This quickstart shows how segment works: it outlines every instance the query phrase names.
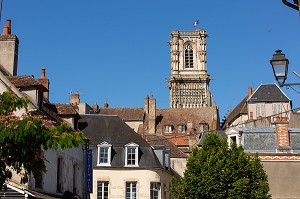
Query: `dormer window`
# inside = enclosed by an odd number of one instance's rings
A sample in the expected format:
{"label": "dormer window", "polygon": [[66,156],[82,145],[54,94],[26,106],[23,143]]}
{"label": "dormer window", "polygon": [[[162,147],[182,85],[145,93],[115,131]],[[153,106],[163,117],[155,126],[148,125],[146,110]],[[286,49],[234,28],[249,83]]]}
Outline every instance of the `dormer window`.
{"label": "dormer window", "polygon": [[134,143],[129,143],[125,145],[125,166],[138,166],[138,147],[140,146]]}
{"label": "dormer window", "polygon": [[102,142],[102,143],[97,145],[98,149],[98,155],[97,162],[97,166],[110,166],[111,164],[111,146],[113,145],[111,145],[106,142]]}
{"label": "dormer window", "polygon": [[173,129],[173,126],[171,125],[166,125],[165,128],[165,132],[168,133],[172,133]]}
{"label": "dormer window", "polygon": [[186,130],[186,125],[179,125],[178,128],[178,133],[184,133]]}

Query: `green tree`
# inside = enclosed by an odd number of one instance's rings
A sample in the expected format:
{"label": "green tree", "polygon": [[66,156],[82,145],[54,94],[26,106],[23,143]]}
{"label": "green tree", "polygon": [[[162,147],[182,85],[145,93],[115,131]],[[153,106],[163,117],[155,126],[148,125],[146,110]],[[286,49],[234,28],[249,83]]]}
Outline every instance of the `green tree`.
{"label": "green tree", "polygon": [[227,199],[266,199],[272,196],[268,194],[269,186],[267,176],[257,155],[246,154],[241,146],[234,144],[228,147],[226,139],[221,140],[216,133],[209,133],[204,140],[202,148],[194,148],[187,161],[187,166],[183,178],[173,178],[170,193],[179,199],[187,198],[192,199]]}
{"label": "green tree", "polygon": [[20,117],[15,114],[15,111],[22,109],[27,110],[29,101],[23,98],[18,97],[9,89],[1,94],[0,95],[0,189],[6,181],[12,177],[12,170],[16,171],[21,177],[21,182],[24,183],[28,181],[28,174],[32,172],[35,177],[39,176],[46,171],[45,162],[42,151],[44,150],[61,148],[62,149],[76,147],[81,143],[84,143],[85,136],[80,132],[75,132],[64,122],[57,123],[44,117],[34,112],[27,112]]}

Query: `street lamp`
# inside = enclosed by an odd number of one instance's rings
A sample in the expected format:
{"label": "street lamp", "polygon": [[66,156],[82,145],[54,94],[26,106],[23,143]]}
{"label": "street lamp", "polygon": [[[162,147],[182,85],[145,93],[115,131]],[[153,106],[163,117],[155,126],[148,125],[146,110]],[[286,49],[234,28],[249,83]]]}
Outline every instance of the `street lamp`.
{"label": "street lamp", "polygon": [[282,50],[276,50],[275,53],[270,61],[271,64],[273,69],[274,75],[277,82],[278,80],[279,85],[284,84],[285,81],[287,77],[288,70],[288,66],[289,62],[288,60],[282,52]]}
{"label": "street lamp", "polygon": [[[275,53],[270,61],[274,74],[274,76],[280,87],[285,86],[289,86],[300,85],[300,83],[293,83],[285,84],[285,80],[287,79],[288,69],[289,60],[286,58],[284,53],[282,53],[282,50],[276,50]],[[298,75],[295,71],[294,74],[298,76]]]}

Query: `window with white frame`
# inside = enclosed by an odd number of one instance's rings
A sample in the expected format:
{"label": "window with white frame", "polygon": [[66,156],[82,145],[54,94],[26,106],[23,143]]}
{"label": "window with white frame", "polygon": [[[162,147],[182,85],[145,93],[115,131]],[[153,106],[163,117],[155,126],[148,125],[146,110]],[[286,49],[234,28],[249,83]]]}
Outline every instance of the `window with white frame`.
{"label": "window with white frame", "polygon": [[110,198],[107,196],[109,195],[108,191],[108,187],[109,183],[107,182],[102,181],[98,181],[97,184],[97,199],[106,199]]}
{"label": "window with white frame", "polygon": [[282,104],[280,103],[273,103],[272,106],[273,111],[273,115],[277,115],[281,113],[282,113]]}
{"label": "window with white frame", "polygon": [[263,103],[257,103],[256,106],[256,117],[261,117],[259,116],[264,117],[265,117],[265,104]]}
{"label": "window with white frame", "polygon": [[165,132],[168,133],[172,133],[173,129],[173,125],[166,125],[165,128]]}
{"label": "window with white frame", "polygon": [[111,164],[111,146],[113,145],[111,145],[106,142],[102,142],[102,143],[97,145],[98,149],[98,153],[97,164],[99,166],[110,166]]}
{"label": "window with white frame", "polygon": [[129,144],[125,145],[125,166],[138,166],[138,147],[140,146],[134,143],[127,143]]}
{"label": "window with white frame", "polygon": [[126,199],[134,199],[138,198],[136,197],[137,193],[137,183],[135,182],[126,182]]}
{"label": "window with white frame", "polygon": [[178,133],[184,133],[186,130],[186,125],[179,125],[178,128]]}
{"label": "window with white frame", "polygon": [[154,182],[153,181],[150,185],[150,199],[159,199],[160,197],[160,183]]}

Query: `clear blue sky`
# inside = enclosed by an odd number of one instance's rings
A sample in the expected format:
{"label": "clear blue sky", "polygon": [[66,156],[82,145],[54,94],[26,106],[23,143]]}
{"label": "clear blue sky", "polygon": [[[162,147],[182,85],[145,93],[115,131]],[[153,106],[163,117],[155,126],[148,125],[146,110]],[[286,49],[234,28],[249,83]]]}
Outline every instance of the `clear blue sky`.
{"label": "clear blue sky", "polygon": [[[79,91],[82,102],[86,102],[91,105],[96,102],[102,107],[107,97],[110,107],[143,107],[143,100],[146,95],[155,95],[158,108],[169,108],[169,92],[165,78],[170,77],[169,48],[167,44],[171,30],[193,30],[193,22],[199,18],[198,28],[206,29],[209,35],[207,39],[207,64],[208,72],[213,79],[210,86],[214,99],[220,110],[221,119],[230,106],[235,107],[247,93],[247,89],[249,85],[255,89],[262,83],[274,83],[274,79],[269,61],[276,49],[282,49],[290,61],[290,72],[287,82],[300,82],[300,79],[291,74],[293,70],[300,72],[300,44],[299,40],[300,26],[299,13],[287,7],[279,0],[262,0],[240,1],[236,0],[220,1],[194,0],[184,1],[180,0],[155,0],[149,1],[135,0],[111,1],[89,0],[50,0],[46,1],[36,0],[3,0],[3,8],[1,24],[2,30],[6,19],[12,19],[12,33],[18,35],[20,42],[18,75],[33,75],[38,78],[42,67],[46,68],[47,76],[50,80],[50,100],[55,103],[64,103],[69,102],[69,93]],[[298,107],[300,103],[300,95],[290,89],[282,88],[289,98],[293,100],[294,107]]]}

